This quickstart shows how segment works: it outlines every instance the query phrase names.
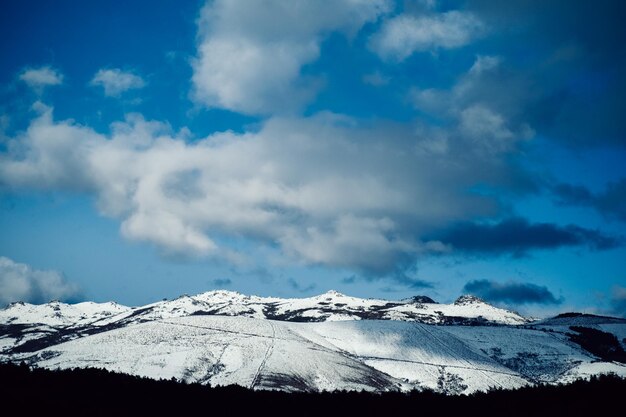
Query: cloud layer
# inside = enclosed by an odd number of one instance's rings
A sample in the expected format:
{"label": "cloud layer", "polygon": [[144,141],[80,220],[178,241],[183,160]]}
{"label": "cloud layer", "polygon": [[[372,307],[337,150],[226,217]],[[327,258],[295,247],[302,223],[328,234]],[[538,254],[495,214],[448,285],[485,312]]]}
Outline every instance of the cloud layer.
{"label": "cloud layer", "polygon": [[615,182],[610,182],[607,186],[605,191],[600,193],[594,193],[585,187],[566,184],[559,184],[551,188],[551,190],[559,204],[564,205],[582,206],[591,207],[607,218],[626,222],[626,178]]}
{"label": "cloud layer", "polygon": [[535,129],[551,139],[571,145],[595,146],[610,144],[626,145],[626,119],[620,116],[626,112],[626,102],[622,99],[626,94],[626,47],[620,40],[626,38],[626,6],[623,2],[607,0],[573,3],[569,0],[500,2],[485,0],[468,0],[465,5],[468,11],[478,16],[503,45],[507,45],[506,52],[513,60],[518,53],[530,58],[527,62],[508,63],[508,83],[500,89],[498,80],[486,91],[493,101],[516,100],[519,111]]}
{"label": "cloud layer", "polygon": [[282,255],[296,262],[354,269],[373,274],[382,274],[412,265],[421,254],[448,250],[441,242],[423,237],[453,221],[498,214],[498,201],[487,196],[468,193],[468,188],[477,183],[508,188],[515,177],[501,161],[502,154],[474,146],[474,139],[461,131],[453,132],[445,148],[432,146],[432,137],[426,133],[391,124],[359,126],[357,121],[343,116],[324,113],[308,118],[270,118],[258,131],[241,134],[217,133],[201,140],[190,140],[185,132],[176,135],[166,124],[144,120],[140,115],[130,115],[125,121],[112,124],[109,136],[69,121],[54,121],[51,109],[44,109],[24,133],[8,141],[8,152],[0,155],[0,185],[12,188],[79,191],[95,194],[102,214],[122,219],[121,231],[127,238],[154,243],[168,253],[226,258],[233,262],[243,262],[242,255],[220,242],[222,237],[239,236],[279,248]]}
{"label": "cloud layer", "polygon": [[600,250],[616,248],[622,244],[619,240],[595,230],[591,230],[574,225],[560,226],[549,223],[539,223],[533,224],[521,218],[513,218],[496,223],[490,224],[473,223],[469,222],[457,224],[435,236],[437,239],[461,252],[487,255],[492,254],[513,254],[520,257],[533,250],[550,249],[571,246],[586,246],[592,249]]}
{"label": "cloud layer", "polygon": [[7,257],[0,257],[0,305],[5,305],[12,302],[21,301],[39,304],[48,302],[52,300],[72,301],[76,301],[80,294],[78,286],[67,282],[61,274],[55,271],[43,270],[34,269],[28,265],[15,262]]}
{"label": "cloud layer", "polygon": [[[100,213],[119,220],[122,236],[154,245],[167,255],[197,258],[220,258],[239,265],[264,256],[269,263],[291,263],[347,269],[361,273],[366,280],[386,274],[406,287],[426,287],[432,284],[405,275],[421,256],[435,253],[471,255],[522,255],[535,250],[577,247],[595,250],[612,249],[622,242],[595,229],[508,217],[521,196],[541,192],[541,184],[524,159],[537,131],[548,142],[552,133],[569,142],[572,129],[551,129],[557,126],[595,125],[595,120],[614,120],[602,126],[620,126],[615,115],[622,109],[623,59],[618,57],[607,73],[609,47],[589,48],[607,37],[593,28],[580,27],[583,16],[557,1],[545,6],[547,15],[555,17],[555,2],[562,8],[569,35],[536,11],[544,2],[501,4],[470,0],[454,11],[448,3],[432,1],[342,0],[332,2],[268,0],[252,3],[209,0],[199,12],[190,96],[196,106],[230,110],[205,114],[224,116],[219,125],[241,129],[245,133],[217,132],[203,138],[194,137],[186,127],[175,133],[166,122],[146,120],[141,114],[130,114],[101,132],[70,120],[54,120],[51,108],[36,104],[39,115],[29,121],[24,114],[15,118],[21,132],[2,133],[0,152],[0,185],[3,189],[81,192],[95,197]],[[585,188],[562,184],[550,189],[561,204],[591,206],[610,218],[624,220],[624,180],[610,184],[605,193],[594,193]],[[147,84],[138,74],[115,68],[98,70],[91,82],[109,96],[118,96]],[[49,67],[25,70],[19,77],[36,90],[63,82],[61,74]],[[346,74],[327,74],[346,63],[331,54],[349,48],[355,52]],[[351,100],[334,107],[334,91],[314,102],[326,82]],[[367,120],[320,110],[328,106],[367,115]],[[230,112],[256,116],[255,125],[242,128],[236,120],[250,119]],[[597,30],[601,22],[590,6],[583,6]],[[189,126],[205,125],[205,120],[188,113]],[[378,114],[397,115],[398,122],[381,119]],[[97,127],[112,120],[103,111]],[[590,102],[602,104],[597,119]],[[145,105],[145,114],[154,114],[154,105]],[[479,39],[476,50],[464,48]],[[363,82],[345,82],[350,75]],[[568,39],[571,33],[580,34],[580,39]],[[252,247],[264,254],[244,252]],[[375,105],[359,106],[368,99]],[[624,29],[611,29],[618,36]]]}
{"label": "cloud layer", "polygon": [[559,304],[563,301],[555,297],[545,286],[541,286],[530,283],[526,283],[510,281],[502,283],[486,280],[475,280],[469,282],[464,286],[463,291],[480,297],[488,301],[495,302],[500,302],[517,305],[522,304]]}

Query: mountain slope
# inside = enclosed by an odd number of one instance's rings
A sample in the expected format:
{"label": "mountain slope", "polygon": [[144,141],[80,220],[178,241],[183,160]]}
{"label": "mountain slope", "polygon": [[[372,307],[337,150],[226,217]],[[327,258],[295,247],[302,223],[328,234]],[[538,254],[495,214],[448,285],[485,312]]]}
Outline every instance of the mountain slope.
{"label": "mountain slope", "polygon": [[563,318],[533,323],[517,314],[491,306],[474,297],[464,296],[451,305],[439,304],[421,298],[398,302],[359,299],[332,292],[305,299],[287,299],[252,297],[225,291],[213,291],[195,296],[185,296],[140,307],[130,308],[110,303],[101,304],[85,303],[70,305],[56,302],[40,306],[14,304],[0,312],[0,361],[25,362],[47,368],[99,367],[129,374],[219,385],[235,384],[258,389],[277,389],[289,391],[354,390],[384,391],[428,388],[448,393],[467,393],[495,388],[514,388],[529,384],[566,382],[604,372],[612,372],[626,376],[626,366],[604,359],[575,341],[582,322],[585,334],[626,335],[626,321],[590,319],[583,323],[580,317],[570,318],[575,326]]}
{"label": "mountain slope", "polygon": [[134,308],[122,306],[115,303],[91,303],[67,304],[56,301],[41,305],[14,303],[0,311],[0,333],[6,337],[0,338],[0,352],[7,351],[32,352],[68,340],[134,324],[176,317],[184,317],[192,315],[211,315],[234,316],[297,322],[312,322],[358,320],[389,320],[412,321],[433,324],[462,324],[466,325],[499,324],[524,324],[530,321],[513,312],[492,306],[474,297],[468,296],[460,297],[453,305],[439,304],[427,297],[419,296],[403,301],[392,301],[351,297],[332,291],[314,297],[285,299],[269,297],[247,296],[236,292],[219,290],[207,292],[193,296],[184,295],[173,300],[166,300]]}
{"label": "mountain slope", "polygon": [[603,371],[610,371],[626,376],[626,367],[613,363],[602,363],[561,335],[538,330],[497,326],[435,326],[412,322],[388,321],[351,321],[316,323],[292,323],[242,317],[204,316],[186,316],[135,324],[64,342],[35,352],[11,355],[14,361],[24,360],[46,368],[103,367],[110,370],[155,378],[175,379],[219,385],[237,384],[252,388],[314,391],[339,389],[385,391],[426,387],[451,393],[465,393],[492,388],[515,388],[529,383],[566,381],[598,372],[599,363]]}

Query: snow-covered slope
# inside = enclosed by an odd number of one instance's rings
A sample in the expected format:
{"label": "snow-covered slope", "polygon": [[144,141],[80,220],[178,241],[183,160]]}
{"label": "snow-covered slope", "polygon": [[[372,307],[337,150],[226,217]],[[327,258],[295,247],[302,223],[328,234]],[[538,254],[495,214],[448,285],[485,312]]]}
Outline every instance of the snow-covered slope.
{"label": "snow-covered slope", "polygon": [[78,325],[84,325],[129,311],[131,308],[112,302],[103,303],[85,302],[74,304],[68,304],[57,301],[53,301],[46,304],[36,305],[20,302],[10,304],[7,308],[0,310],[0,324],[43,324],[53,326]]}
{"label": "snow-covered slope", "polygon": [[101,367],[115,371],[155,378],[174,378],[190,382],[210,383],[214,385],[236,384],[260,389],[307,390],[403,390],[426,387],[451,393],[465,393],[492,388],[513,388],[536,382],[562,382],[602,371],[610,371],[626,376],[626,367],[617,363],[601,362],[571,342],[562,334],[504,326],[435,326],[412,322],[390,321],[350,321],[315,323],[297,323],[239,317],[211,316],[186,316],[134,324],[67,341],[32,352],[13,353],[4,357],[16,361],[25,361],[48,368]]}
{"label": "snow-covered slope", "polygon": [[614,335],[621,341],[626,333],[626,319],[568,316],[532,323],[515,313],[491,306],[474,297],[464,295],[451,305],[438,304],[425,297],[403,301],[365,300],[331,292],[315,297],[300,299],[263,298],[224,291],[213,291],[194,296],[185,296],[140,307],[130,308],[111,303],[83,303],[71,305],[55,302],[43,305],[13,304],[0,312],[0,361],[23,361],[49,368],[98,367],[131,374],[212,384],[234,384],[261,389],[306,390],[400,390],[429,388],[450,393],[465,393],[492,388],[512,388],[540,382],[566,382],[602,372],[613,372],[626,376],[625,364],[605,360],[572,341],[572,326],[583,326]]}
{"label": "snow-covered slope", "polygon": [[453,304],[438,304],[427,297],[419,296],[400,301],[355,298],[332,291],[314,297],[285,299],[269,297],[247,296],[236,292],[220,290],[207,292],[193,296],[184,295],[173,300],[165,300],[143,306],[131,308],[114,303],[90,303],[68,304],[56,302],[40,305],[14,303],[0,311],[0,328],[6,337],[0,338],[0,352],[9,350],[32,351],[67,340],[105,330],[157,320],[194,315],[210,315],[233,316],[299,322],[312,322],[358,320],[388,320],[411,321],[433,324],[523,324],[529,320],[513,312],[492,306],[474,297],[462,296]]}

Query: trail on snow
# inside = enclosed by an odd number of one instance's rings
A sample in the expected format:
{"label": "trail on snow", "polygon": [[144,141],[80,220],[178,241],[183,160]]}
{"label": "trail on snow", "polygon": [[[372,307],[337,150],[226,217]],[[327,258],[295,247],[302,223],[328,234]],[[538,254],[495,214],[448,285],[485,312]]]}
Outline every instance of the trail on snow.
{"label": "trail on snow", "polygon": [[[424,326],[417,323],[415,325],[425,332],[431,335],[431,336],[443,349],[447,351],[450,356],[454,358],[460,362],[464,362],[470,365],[469,361],[465,358],[459,358],[456,353],[447,343],[443,343],[439,336],[434,333]],[[479,368],[457,366],[453,365],[446,365],[444,366],[452,368],[469,369],[474,369],[482,373],[483,376],[497,386],[502,387],[502,384],[498,381],[497,381],[489,375],[485,373],[487,371]],[[463,346],[469,351],[473,352],[468,346],[455,336],[449,334],[450,337],[458,343]],[[521,376],[502,372],[493,372],[497,373],[514,376]]]}
{"label": "trail on snow", "polygon": [[268,324],[269,324],[272,331],[272,336],[268,348],[265,353],[263,358],[257,370],[250,386],[250,388],[254,388],[257,384],[259,380],[260,375],[262,371],[265,367],[268,359],[271,355],[273,351],[275,345],[276,335],[276,331],[274,326],[272,322],[268,320]]}

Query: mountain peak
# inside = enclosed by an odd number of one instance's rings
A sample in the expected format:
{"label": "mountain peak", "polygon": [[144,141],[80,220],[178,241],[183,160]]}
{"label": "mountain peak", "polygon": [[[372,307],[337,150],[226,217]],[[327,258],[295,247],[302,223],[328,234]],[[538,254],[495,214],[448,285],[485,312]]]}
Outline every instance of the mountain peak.
{"label": "mountain peak", "polygon": [[5,309],[7,309],[20,306],[25,306],[25,302],[21,301],[14,301],[16,302],[11,302],[7,305]]}
{"label": "mountain peak", "polygon": [[223,289],[219,289],[217,290],[213,290],[202,293],[195,296],[195,297],[200,296],[214,296],[229,297],[238,298],[244,296],[244,295],[236,291],[229,290]]}
{"label": "mountain peak", "polygon": [[474,304],[478,303],[487,304],[485,301],[480,298],[473,295],[463,295],[458,298],[455,300],[454,305],[463,305]]}
{"label": "mountain peak", "polygon": [[437,302],[431,298],[427,296],[421,295],[417,295],[401,300],[410,303],[425,304],[437,304]]}
{"label": "mountain peak", "polygon": [[320,297],[324,296],[337,297],[346,297],[346,295],[339,292],[335,290],[330,290],[320,295]]}

